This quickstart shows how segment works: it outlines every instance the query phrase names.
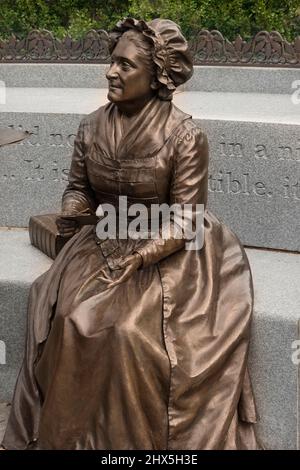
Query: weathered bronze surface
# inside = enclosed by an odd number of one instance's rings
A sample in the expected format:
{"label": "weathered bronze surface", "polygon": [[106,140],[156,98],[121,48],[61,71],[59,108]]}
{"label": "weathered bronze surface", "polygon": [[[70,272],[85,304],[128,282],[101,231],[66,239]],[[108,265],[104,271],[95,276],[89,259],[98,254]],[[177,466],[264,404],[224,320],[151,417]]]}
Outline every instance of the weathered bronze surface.
{"label": "weathered bronze surface", "polygon": [[206,209],[205,215],[205,244],[199,251],[185,249],[186,239],[167,238],[147,239],[99,239],[93,225],[84,226],[78,233],[70,215],[93,213],[99,204],[110,203],[117,207],[120,196],[127,195],[129,207],[138,202],[150,209],[154,203],[205,204],[207,200],[208,147],[206,136],[190,117],[172,104],[173,90],[192,75],[192,61],[185,41],[176,24],[168,20],[140,21],[126,19],[118,24],[112,36],[112,63],[107,74],[109,103],[84,118],[81,122],[75,142],[68,187],[64,193],[58,228],[67,236],[74,234],[60,252],[50,269],[33,283],[28,304],[28,327],[25,360],[17,382],[10,416],[3,443],[9,449],[110,449],[260,449],[255,433],[256,411],[247,368],[247,359],[253,303],[251,274],[245,252],[234,234]]}
{"label": "weathered bronze surface", "polygon": [[[226,38],[217,30],[200,30],[189,43],[191,53],[192,53],[194,65],[213,65],[287,67],[300,67],[300,37],[296,37],[294,41],[290,42],[283,38],[279,32],[260,31],[248,41],[237,35],[236,40],[231,41]],[[91,30],[82,38],[76,40],[68,37],[61,40],[54,37],[52,33],[46,30],[33,30],[23,39],[17,39],[14,35],[8,40],[0,40],[0,63],[30,62],[79,63],[106,63],[110,62],[109,45],[110,41],[108,33],[103,30]]]}
{"label": "weathered bronze surface", "polygon": [[2,129],[0,127],[0,147],[10,144],[19,142],[23,140],[30,135],[29,134],[29,133],[8,128]]}

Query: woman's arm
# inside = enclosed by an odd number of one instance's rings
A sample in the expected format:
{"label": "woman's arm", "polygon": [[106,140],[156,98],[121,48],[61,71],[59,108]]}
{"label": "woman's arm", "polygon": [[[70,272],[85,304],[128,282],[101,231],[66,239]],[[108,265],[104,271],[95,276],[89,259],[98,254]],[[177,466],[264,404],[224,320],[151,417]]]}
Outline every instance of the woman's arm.
{"label": "woman's arm", "polygon": [[72,158],[71,166],[68,179],[68,184],[62,196],[62,212],[70,214],[85,213],[92,213],[96,210],[92,188],[90,187],[87,175],[85,160],[85,156],[89,142],[90,127],[86,119],[83,119],[80,124],[74,143],[74,148]]}
{"label": "woman's arm", "polygon": [[76,221],[66,219],[63,215],[70,215],[88,213],[92,213],[97,209],[94,201],[93,192],[89,184],[85,161],[85,155],[89,144],[90,134],[90,127],[85,119],[83,119],[80,124],[74,143],[74,148],[72,158],[71,166],[68,179],[68,184],[62,196],[62,210],[61,215],[57,218],[56,223],[60,234],[68,238],[74,235],[78,229],[78,225]]}
{"label": "woman's arm", "polygon": [[[207,138],[204,132],[200,129],[191,121],[185,121],[179,132],[173,137],[175,152],[169,202],[171,206],[174,202],[182,207],[186,204],[192,204],[192,213],[193,227],[196,227],[196,204],[202,204],[206,206],[207,199],[208,159],[208,145]],[[135,251],[141,255],[143,261],[142,266],[145,267],[155,263],[175,252],[183,248],[189,239],[185,237],[177,239],[171,234],[176,232],[176,221],[172,220],[170,230],[171,236],[164,238],[160,235],[158,239],[149,240],[140,248]]]}

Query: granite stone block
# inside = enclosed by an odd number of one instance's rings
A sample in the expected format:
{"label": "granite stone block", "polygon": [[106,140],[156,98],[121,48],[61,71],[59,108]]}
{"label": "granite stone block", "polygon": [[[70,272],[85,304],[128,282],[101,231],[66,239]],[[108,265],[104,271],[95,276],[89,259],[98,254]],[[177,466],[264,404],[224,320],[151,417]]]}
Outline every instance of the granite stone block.
{"label": "granite stone block", "polygon": [[4,81],[7,87],[34,87],[38,88],[43,87],[78,88],[103,88],[107,86],[107,81],[105,75],[109,67],[109,64],[68,64],[50,63],[44,64],[16,63],[8,64],[0,63],[0,80]]}
{"label": "granite stone block", "polygon": [[267,449],[300,449],[299,434],[299,419],[300,415],[299,400],[299,384],[300,344],[299,340],[300,304],[300,254],[281,253],[263,250],[247,249],[247,253],[253,275],[255,300],[249,361],[252,380],[255,393],[258,411],[261,419],[257,426],[258,432],[261,440]]}
{"label": "granite stone block", "polygon": [[292,94],[292,83],[299,79],[299,69],[293,68],[255,67],[219,66],[195,66],[193,76],[184,86],[185,91],[220,92],[251,93],[282,94]]}
{"label": "granite stone block", "polygon": [[71,159],[74,139],[80,119],[79,115],[33,114],[13,114],[6,117],[6,123],[28,130],[32,133],[31,137],[22,143],[1,148],[0,153],[1,157],[0,166],[1,177],[0,196],[1,201],[0,212],[0,226],[27,227],[30,216],[44,213],[59,212],[62,193],[66,186]]}
{"label": "granite stone block", "polygon": [[5,430],[8,417],[10,409],[10,405],[7,403],[0,403],[0,442],[1,442],[4,435]]}
{"label": "granite stone block", "polygon": [[[191,79],[183,86],[186,91],[217,92],[260,93],[288,94],[292,92],[292,83],[299,79],[299,70],[295,68],[249,67],[225,66],[194,66],[194,73]],[[4,81],[7,87],[49,87],[72,88],[103,88],[107,86],[107,81],[105,75],[109,67],[108,64],[23,64],[2,64],[0,66],[0,80]]]}
{"label": "granite stone block", "polygon": [[239,236],[243,244],[250,246],[272,248],[295,251],[300,251],[300,143],[299,136],[300,126],[259,122],[216,121],[204,119],[198,122],[206,131],[209,139],[211,156],[209,171],[209,207],[220,218]]}
{"label": "granite stone block", "polygon": [[[209,191],[209,208],[237,233],[243,243],[250,246],[300,251],[300,139],[300,115],[298,107],[292,103],[289,95],[269,95],[259,94],[182,92],[175,95],[175,104],[191,115],[208,134],[210,146]],[[0,125],[21,127],[32,132],[31,138],[19,144],[1,149],[0,174],[1,187],[0,226],[27,226],[30,215],[59,210],[61,195],[66,185],[75,134],[81,117],[106,102],[106,90],[85,89],[83,98],[79,97],[77,89],[36,89],[31,93],[29,89],[15,89],[8,90],[8,99],[6,105],[0,105],[1,116]]]}
{"label": "granite stone block", "polygon": [[16,229],[12,230],[0,229],[0,340],[5,346],[5,364],[0,362],[0,401],[10,401],[18,371],[22,362],[24,351],[26,324],[26,318],[28,295],[31,284],[34,280],[51,266],[52,260],[35,248],[30,245],[29,236],[27,230]]}

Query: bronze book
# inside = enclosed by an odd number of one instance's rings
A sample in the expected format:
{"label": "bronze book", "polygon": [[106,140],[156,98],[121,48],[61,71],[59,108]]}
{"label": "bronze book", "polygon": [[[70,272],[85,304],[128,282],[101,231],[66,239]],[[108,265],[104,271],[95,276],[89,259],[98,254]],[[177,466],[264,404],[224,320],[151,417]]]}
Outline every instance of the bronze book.
{"label": "bronze book", "polygon": [[55,259],[57,255],[64,245],[71,237],[62,237],[59,233],[56,224],[56,220],[60,214],[46,214],[44,215],[31,216],[29,222],[29,233],[31,244],[37,248],[51,258]]}
{"label": "bronze book", "polygon": [[[29,232],[31,244],[51,258],[55,259],[59,252],[65,244],[71,237],[64,237],[59,234],[56,224],[56,219],[61,215],[57,213],[55,214],[51,214],[39,215],[30,217],[29,224]],[[69,219],[78,221],[79,228],[84,225],[95,225],[99,219],[94,214],[78,214],[76,215],[64,216]]]}

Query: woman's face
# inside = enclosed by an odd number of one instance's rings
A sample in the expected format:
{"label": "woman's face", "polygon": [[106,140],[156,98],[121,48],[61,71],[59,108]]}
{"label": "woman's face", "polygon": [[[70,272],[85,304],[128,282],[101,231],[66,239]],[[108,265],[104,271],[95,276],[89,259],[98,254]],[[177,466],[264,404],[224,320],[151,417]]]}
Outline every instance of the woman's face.
{"label": "woman's face", "polygon": [[153,95],[153,91],[151,85],[153,78],[150,72],[145,65],[141,51],[133,42],[125,37],[121,37],[113,51],[111,58],[111,65],[106,75],[109,83],[108,99],[115,104],[140,102],[149,98]]}

